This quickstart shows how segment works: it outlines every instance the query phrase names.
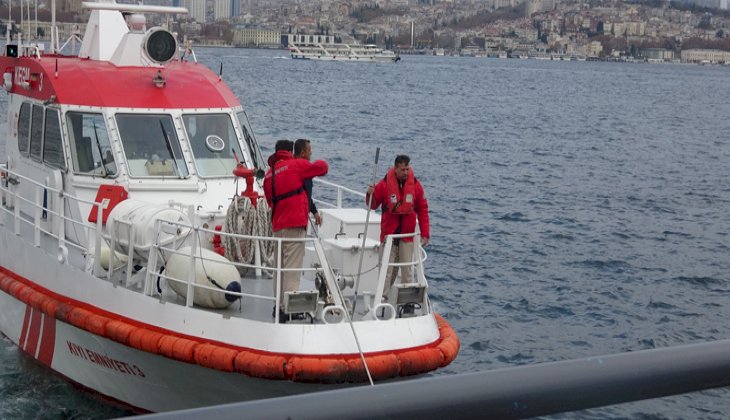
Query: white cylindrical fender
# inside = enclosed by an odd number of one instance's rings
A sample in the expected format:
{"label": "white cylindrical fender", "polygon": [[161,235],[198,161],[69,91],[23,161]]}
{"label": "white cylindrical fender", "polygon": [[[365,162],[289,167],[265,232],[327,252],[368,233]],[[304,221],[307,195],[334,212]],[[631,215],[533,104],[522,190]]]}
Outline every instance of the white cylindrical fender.
{"label": "white cylindrical fender", "polygon": [[[109,270],[110,265],[111,261],[111,252],[110,248],[103,244],[102,245],[100,251],[99,259],[99,263],[101,267],[105,270]],[[121,267],[127,263],[128,259],[127,255],[116,251],[114,253],[115,262],[114,260],[114,268],[116,269]]]}
{"label": "white cylindrical fender", "polygon": [[[241,293],[240,275],[231,262],[224,257],[210,250],[198,248],[195,263],[195,284],[202,285],[215,289],[211,290],[198,287],[194,287],[194,304],[204,307],[213,308],[226,308],[240,297],[226,292]],[[174,279],[167,279],[167,283],[178,295],[187,298],[187,283],[190,266],[190,247],[185,247],[177,250],[181,253],[172,254],[167,260],[165,267],[165,275]],[[215,281],[215,285],[211,280]]]}
{"label": "white cylindrical fender", "polygon": [[[190,221],[186,214],[179,210],[163,205],[157,205],[137,200],[127,199],[116,205],[109,214],[105,228],[107,237],[110,238],[113,229],[116,244],[115,248],[119,253],[128,254],[130,241],[134,244],[135,252],[141,258],[146,260],[150,249],[157,239],[157,233],[154,227],[157,221],[180,223],[186,225],[191,225]],[[160,245],[168,245],[177,238],[181,238],[189,233],[190,228],[177,225],[162,224],[159,240]],[[130,224],[134,229],[134,238],[130,238],[131,234]]]}

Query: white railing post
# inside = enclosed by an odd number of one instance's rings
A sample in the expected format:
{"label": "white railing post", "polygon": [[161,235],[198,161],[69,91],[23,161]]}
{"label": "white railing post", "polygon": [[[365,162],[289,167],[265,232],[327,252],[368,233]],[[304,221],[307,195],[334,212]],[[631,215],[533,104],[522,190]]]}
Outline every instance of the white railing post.
{"label": "white railing post", "polygon": [[66,263],[67,258],[66,257],[68,252],[65,243],[65,196],[63,191],[59,190],[56,222],[57,220],[58,225],[56,230],[58,235],[58,243],[59,261],[62,263]]}
{"label": "white railing post", "polygon": [[195,258],[197,251],[198,242],[199,238],[199,229],[197,225],[193,226],[193,231],[194,237],[191,245],[190,262],[190,269],[188,274],[187,285],[187,293],[186,306],[191,307],[193,306],[194,296],[194,289],[193,284],[194,284],[196,275],[195,270],[196,266],[195,262]]}
{"label": "white railing post", "polygon": [[417,281],[419,284],[428,287],[423,264],[425,251],[421,245],[421,238],[420,233],[415,237],[414,236],[414,241],[417,241],[414,248],[414,252],[418,252],[418,257],[416,261],[417,269]]}
{"label": "white railing post", "polygon": [[[101,270],[102,270],[99,259],[100,260],[102,235],[103,223],[102,219],[103,215],[103,206],[101,202],[96,203],[97,207],[97,217],[95,233],[94,256],[94,263],[93,272],[94,276],[99,277],[101,276]],[[110,248],[110,253],[114,250]],[[112,229],[112,236],[114,229]]]}
{"label": "white railing post", "polygon": [[[193,307],[195,289],[194,285],[196,276],[195,269],[196,268],[195,259],[197,252],[197,248],[200,240],[199,233],[199,227],[195,218],[195,208],[192,204],[187,206],[188,217],[192,224],[193,236],[193,243],[191,244],[190,265],[190,271],[188,275],[186,306]],[[171,200],[168,203],[171,208],[175,207],[175,202]],[[201,256],[202,258],[202,251]]]}
{"label": "white railing post", "polygon": [[133,257],[135,252],[136,232],[135,224],[131,223],[129,227],[130,231],[129,236],[128,257],[127,261],[126,280],[125,286],[128,287],[132,284],[132,280],[133,262]]}
{"label": "white railing post", "polygon": [[383,252],[380,263],[380,270],[378,276],[378,281],[375,293],[376,293],[375,300],[375,306],[382,302],[383,293],[385,289],[386,276],[390,263],[390,256],[393,243],[392,237],[389,235],[387,235],[385,244],[383,248]]}
{"label": "white railing post", "polygon": [[14,220],[14,231],[16,236],[20,236],[20,203],[21,201],[19,195],[19,188],[15,187],[14,189],[13,196]]}
{"label": "white railing post", "polygon": [[152,296],[153,292],[153,279],[154,275],[157,270],[156,268],[159,250],[159,241],[161,225],[161,221],[159,219],[155,221],[155,237],[156,239],[154,244],[150,248],[149,259],[147,263],[144,288],[144,294]]}
{"label": "white railing post", "polygon": [[336,207],[338,208],[342,208],[343,194],[342,189],[338,187],[337,186],[336,203]]}
{"label": "white railing post", "polygon": [[278,297],[281,295],[282,281],[282,274],[281,270],[282,260],[282,239],[277,237],[277,253],[276,282],[275,305],[275,318],[274,322],[278,324],[279,323],[280,303],[281,299]]}
{"label": "white railing post", "polygon": [[42,208],[41,199],[41,185],[36,185],[34,197],[34,218],[33,222],[34,226],[34,243],[35,247],[40,247],[40,240],[41,206]]}
{"label": "white railing post", "polygon": [[118,220],[113,220],[109,232],[109,252],[107,272],[107,280],[111,282],[113,272],[116,266],[116,257],[117,239],[116,234],[119,227],[122,222]]}

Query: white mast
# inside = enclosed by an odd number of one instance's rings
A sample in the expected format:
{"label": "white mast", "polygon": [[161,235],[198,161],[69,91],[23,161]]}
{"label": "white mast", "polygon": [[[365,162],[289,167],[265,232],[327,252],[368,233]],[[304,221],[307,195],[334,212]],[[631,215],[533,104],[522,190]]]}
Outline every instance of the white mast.
{"label": "white mast", "polygon": [[27,33],[28,31],[27,37],[29,43],[31,39],[31,32],[32,34],[31,28],[30,9],[30,0],[27,0],[26,7],[27,15],[26,13],[27,19],[26,18],[27,26]]}
{"label": "white mast", "polygon": [[8,23],[6,27],[6,45],[10,44],[11,40],[12,17],[12,1],[8,1]]}
{"label": "white mast", "polygon": [[58,47],[57,43],[58,43],[56,23],[56,1],[52,0],[51,5],[52,18],[51,29],[51,53],[54,54],[58,51]]}

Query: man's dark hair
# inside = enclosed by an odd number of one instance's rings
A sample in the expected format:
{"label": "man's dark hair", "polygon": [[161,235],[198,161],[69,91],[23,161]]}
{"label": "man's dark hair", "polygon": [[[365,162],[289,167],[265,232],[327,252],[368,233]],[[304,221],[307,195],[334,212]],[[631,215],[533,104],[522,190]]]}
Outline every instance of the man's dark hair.
{"label": "man's dark hair", "polygon": [[409,164],[410,160],[409,156],[405,155],[397,155],[395,159],[395,166],[397,166],[402,163],[404,163],[407,165]]}
{"label": "man's dark hair", "polygon": [[294,156],[299,156],[305,150],[307,145],[310,144],[310,140],[301,138],[297,139],[294,143]]}
{"label": "man's dark hair", "polygon": [[291,152],[293,148],[294,144],[291,140],[281,139],[283,140],[278,140],[275,145],[275,151],[285,150]]}

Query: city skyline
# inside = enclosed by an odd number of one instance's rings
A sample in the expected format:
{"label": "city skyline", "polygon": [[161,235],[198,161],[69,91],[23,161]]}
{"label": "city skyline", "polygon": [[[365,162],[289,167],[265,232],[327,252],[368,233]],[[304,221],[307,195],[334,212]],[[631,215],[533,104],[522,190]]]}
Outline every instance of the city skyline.
{"label": "city skyline", "polygon": [[[190,12],[187,16],[166,17],[164,21],[152,16],[148,17],[148,25],[170,25],[170,29],[198,44],[264,47],[281,47],[286,34],[318,34],[333,35],[338,41],[375,43],[386,48],[424,50],[436,49],[471,55],[507,54],[513,56],[531,56],[552,54],[607,58],[639,56],[664,60],[678,59],[684,49],[713,49],[730,51],[730,12],[719,9],[708,9],[683,3],[654,0],[628,3],[621,1],[493,0],[477,1],[394,0],[374,1],[321,1],[297,3],[286,0],[267,2],[251,0],[148,0],[144,4],[175,5],[188,8]],[[85,19],[80,0],[68,0],[61,8],[65,18]],[[39,3],[39,20],[47,9],[45,1]],[[19,13],[14,7],[13,14],[16,19]]]}

